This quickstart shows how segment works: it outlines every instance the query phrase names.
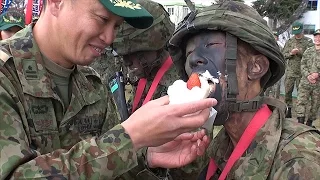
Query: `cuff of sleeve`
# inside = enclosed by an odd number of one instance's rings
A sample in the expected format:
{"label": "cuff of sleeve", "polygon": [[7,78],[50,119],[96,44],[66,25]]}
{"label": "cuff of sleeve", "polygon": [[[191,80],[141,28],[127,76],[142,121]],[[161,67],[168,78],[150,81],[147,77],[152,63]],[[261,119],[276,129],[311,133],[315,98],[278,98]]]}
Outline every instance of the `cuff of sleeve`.
{"label": "cuff of sleeve", "polygon": [[[137,155],[133,147],[133,144],[129,135],[129,134],[126,133],[124,128],[119,124],[109,130],[105,133],[99,138],[98,145],[100,149],[104,149],[105,153],[106,154],[101,156],[105,156],[109,157],[107,162],[111,162],[110,166],[113,166],[113,172],[114,176],[112,177],[115,177],[126,172],[134,167],[138,165],[137,156]],[[111,164],[115,162],[117,163],[115,164]]]}
{"label": "cuff of sleeve", "polygon": [[142,156],[143,160],[142,164],[143,162],[145,169],[141,171],[137,174],[137,177],[148,177],[148,179],[160,180],[164,180],[171,179],[169,173],[169,169],[163,168],[149,168],[147,158],[147,148],[144,148],[142,151]]}

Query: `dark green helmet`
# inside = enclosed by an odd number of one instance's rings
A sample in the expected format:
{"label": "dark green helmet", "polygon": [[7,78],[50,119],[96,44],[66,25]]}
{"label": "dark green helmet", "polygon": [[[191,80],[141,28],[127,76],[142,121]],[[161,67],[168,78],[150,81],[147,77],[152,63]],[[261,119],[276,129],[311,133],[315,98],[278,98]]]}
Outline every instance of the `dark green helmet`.
{"label": "dark green helmet", "polygon": [[154,22],[149,28],[145,29],[137,29],[131,26],[125,22],[120,26],[117,36],[113,44],[114,49],[120,56],[129,54],[140,51],[155,51],[165,47],[172,35],[174,31],[175,26],[170,20],[169,15],[166,11],[161,4],[154,2],[150,0],[137,0],[137,4],[138,3],[146,9],[154,18]]}
{"label": "dark green helmet", "polygon": [[185,55],[185,44],[182,43],[192,34],[203,30],[219,30],[230,34],[251,45],[255,49],[269,59],[270,63],[270,67],[271,77],[264,82],[264,88],[271,86],[281,78],[285,71],[285,64],[284,58],[275,40],[273,33],[267,25],[266,21],[251,7],[239,2],[231,1],[223,2],[225,3],[212,5],[199,11],[194,14],[191,12],[189,16],[186,17],[184,21],[180,23],[169,42],[170,46],[169,48],[172,58],[177,65],[184,72],[184,66],[186,58]]}

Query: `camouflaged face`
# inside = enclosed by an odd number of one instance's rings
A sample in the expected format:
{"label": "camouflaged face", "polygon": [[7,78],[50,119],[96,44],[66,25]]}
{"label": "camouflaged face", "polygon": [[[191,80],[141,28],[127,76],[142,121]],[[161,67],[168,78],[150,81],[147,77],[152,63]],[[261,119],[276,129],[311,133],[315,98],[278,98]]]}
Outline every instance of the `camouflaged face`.
{"label": "camouflaged face", "polygon": [[172,37],[169,42],[170,46],[169,47],[170,53],[173,57],[174,60],[179,67],[184,68],[185,59],[184,55],[185,41],[189,36],[202,30],[218,30],[227,32],[248,43],[259,52],[267,57],[270,61],[270,69],[272,73],[272,76],[267,83],[266,87],[271,86],[281,78],[285,70],[284,59],[276,42],[273,34],[261,16],[251,7],[239,2],[231,1],[227,1],[222,4],[216,4],[203,9],[197,12],[195,18],[191,18],[192,14],[183,21],[179,26]]}
{"label": "camouflaged face", "polygon": [[117,36],[113,44],[114,50],[120,55],[124,55],[129,54],[140,51],[151,51],[158,50],[164,47],[171,37],[175,27],[173,23],[171,22],[168,14],[163,7],[163,6],[155,2],[148,0],[138,0],[137,2],[147,9],[152,15],[154,19],[152,26],[146,29],[137,29],[131,26],[125,22],[120,26]]}

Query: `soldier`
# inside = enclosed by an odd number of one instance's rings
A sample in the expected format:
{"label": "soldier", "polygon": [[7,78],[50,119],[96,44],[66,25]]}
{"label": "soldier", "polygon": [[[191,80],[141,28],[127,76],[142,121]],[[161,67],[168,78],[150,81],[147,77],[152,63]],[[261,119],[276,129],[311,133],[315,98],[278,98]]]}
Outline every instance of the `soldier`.
{"label": "soldier", "polygon": [[[314,63],[311,68],[310,72],[311,72],[307,77],[310,83],[315,84],[315,83],[319,83],[320,79],[320,74],[319,76],[320,70],[320,56],[315,56]],[[314,38],[315,42],[315,48],[317,53],[319,53],[320,47],[320,38],[319,40],[320,29],[317,29],[314,34],[315,34]]]}
{"label": "soldier", "polygon": [[306,111],[306,107],[309,103],[309,99],[311,99],[311,107],[309,112],[308,115],[308,119],[305,125],[312,126],[312,122],[317,119],[317,115],[319,107],[320,95],[320,84],[319,82],[313,83],[314,82],[308,80],[308,76],[314,72],[320,72],[312,69],[314,67],[316,67],[316,64],[320,59],[319,60],[320,54],[320,29],[319,29],[315,31],[314,36],[314,46],[307,49],[303,55],[303,57],[301,63],[301,72],[302,76],[299,87],[299,90],[297,102],[297,106],[296,110],[298,122],[304,124],[305,122]]}
{"label": "soldier", "polygon": [[[170,65],[172,63],[170,55],[166,49],[166,45],[170,38],[174,30],[175,26],[170,20],[169,15],[163,7],[163,6],[155,2],[146,0],[138,0],[138,2],[148,10],[153,16],[155,20],[151,27],[146,30],[140,30],[133,27],[126,23],[124,23],[120,26],[117,37],[113,43],[113,47],[117,54],[124,57],[123,58],[124,65],[128,68],[128,79],[133,88],[128,101],[129,111],[132,112],[138,108],[145,102],[151,99],[154,99],[166,95],[167,87],[172,84],[176,80],[180,78],[174,66]],[[164,66],[166,68],[162,77],[158,75]],[[154,93],[152,90],[151,86],[155,86]],[[137,91],[137,89],[141,89],[142,87],[143,91]],[[146,97],[150,99],[145,101]],[[144,81],[147,84],[143,84]]]}
{"label": "soldier", "polygon": [[0,35],[0,39],[2,40],[10,38],[13,35],[17,32],[24,28],[24,24],[25,20],[24,21],[24,16],[17,12],[13,11],[8,11],[0,15],[0,31],[1,31]]}
{"label": "soldier", "polygon": [[291,118],[292,116],[291,112],[292,106],[292,94],[294,87],[295,84],[298,90],[299,85],[301,77],[301,71],[300,73],[301,66],[301,62],[302,56],[305,50],[309,47],[313,46],[313,44],[312,39],[308,38],[303,35],[303,24],[299,22],[296,22],[292,24],[292,34],[294,34],[294,37],[290,38],[286,43],[283,50],[284,58],[285,56],[287,66],[286,70],[285,85],[285,102],[288,106],[288,110],[286,116],[286,117]]}
{"label": "soldier", "polygon": [[[320,131],[285,118],[286,105],[277,99],[260,96],[263,89],[271,86],[281,78],[285,71],[285,60],[277,45],[272,33],[263,18],[252,8],[240,2],[232,1],[226,1],[221,4],[216,4],[189,15],[177,28],[169,42],[170,54],[187,78],[192,73],[203,72],[208,70],[212,76],[219,78],[219,84],[212,84],[213,91],[210,97],[214,97],[218,100],[218,104],[215,108],[218,112],[214,124],[218,125],[223,124],[223,128],[211,143],[205,155],[189,166],[185,166],[181,170],[171,169],[170,173],[174,179],[197,179],[201,180],[208,179],[234,179],[320,179]],[[148,152],[151,157],[160,154],[159,150],[149,147]],[[153,161],[148,161],[150,167],[154,168]],[[171,157],[168,162],[174,161],[177,157]]]}
{"label": "soldier", "polygon": [[[158,146],[172,140],[180,134],[192,131],[202,126],[209,116],[208,108],[213,106],[216,101],[211,99],[180,105],[168,105],[168,97],[161,98],[150,102],[135,112],[124,122],[120,123],[114,115],[115,110],[111,104],[111,100],[97,73],[91,68],[82,65],[88,65],[96,58],[100,56],[102,51],[111,44],[115,37],[116,29],[124,20],[136,28],[148,28],[153,22],[153,18],[142,6],[135,1],[105,0],[51,0],[46,2],[39,20],[33,23],[7,40],[1,41],[0,48],[0,145],[0,179],[112,179],[126,172],[137,165],[137,151],[143,147]],[[204,151],[199,152],[205,145],[202,132],[184,134],[175,139],[174,143],[184,141],[189,145],[176,149],[179,151],[188,150],[189,162]],[[163,166],[161,159],[153,157],[157,165]],[[197,147],[197,140],[201,141]]]}
{"label": "soldier", "polygon": [[315,31],[314,36],[315,46],[313,46],[307,49],[303,55],[303,57],[301,63],[301,71],[302,77],[299,86],[299,90],[297,102],[297,108],[296,110],[298,122],[304,124],[305,122],[306,111],[306,107],[309,101],[310,98],[311,100],[311,108],[309,113],[308,114],[308,119],[305,125],[312,126],[312,121],[316,120],[317,114],[319,107],[319,102],[320,94],[319,83],[315,83],[309,82],[308,77],[312,72],[312,67],[314,67],[316,62],[319,55],[320,39],[320,31],[316,30],[318,31]]}

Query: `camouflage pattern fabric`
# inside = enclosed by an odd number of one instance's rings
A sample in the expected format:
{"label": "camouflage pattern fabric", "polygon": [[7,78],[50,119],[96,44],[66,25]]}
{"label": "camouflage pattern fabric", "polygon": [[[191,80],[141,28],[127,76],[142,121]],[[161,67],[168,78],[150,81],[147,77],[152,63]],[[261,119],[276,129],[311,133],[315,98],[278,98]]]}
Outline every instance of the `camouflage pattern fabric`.
{"label": "camouflage pattern fabric", "polygon": [[[174,30],[175,26],[170,20],[169,14],[166,11],[161,4],[148,0],[137,0],[137,3],[139,3],[144,7],[151,13],[154,18],[154,21],[150,28],[144,29],[137,29],[131,26],[127,23],[123,23],[120,27],[116,38],[113,44],[113,47],[118,54],[122,56],[127,55],[134,53],[141,52],[141,54],[147,51],[157,51],[165,48],[168,42],[171,37]],[[164,75],[159,83],[155,92],[153,95],[152,99],[158,98],[166,94],[168,86],[172,84],[176,80],[180,78],[178,72],[174,66],[171,67]],[[142,103],[146,96],[155,77],[157,72],[166,59],[166,58],[163,54],[153,62],[143,62],[142,57],[140,64],[146,63],[148,68],[151,69],[150,74],[147,74],[147,84],[139,104],[138,103],[138,107],[141,107]],[[134,96],[136,93],[136,87],[132,86],[129,93],[127,93],[129,112],[131,112]]]}
{"label": "camouflage pattern fabric", "polygon": [[91,68],[77,66],[71,76],[72,94],[70,105],[64,114],[62,108],[62,102],[57,94],[55,85],[44,67],[41,53],[33,37],[32,30],[32,24],[25,29],[19,32],[10,39],[1,42],[0,57],[0,120],[0,154],[0,179],[112,179],[127,171],[137,165],[137,158],[130,138],[121,125],[116,125],[119,121],[113,104],[99,78],[98,74]]}
{"label": "camouflage pattern fabric", "polygon": [[[310,113],[308,113],[308,119],[311,120],[315,120],[317,119],[317,115],[320,103],[320,84],[318,81],[316,84],[312,84],[308,81],[307,77],[312,71],[311,72],[312,67],[315,67],[315,62],[320,61],[319,57],[320,55],[320,51],[316,51],[315,46],[308,48],[303,55],[303,57],[301,63],[301,72],[302,76],[299,87],[299,91],[297,101],[296,109],[297,117],[305,117],[306,115],[306,106],[311,102],[311,106]],[[311,101],[309,101],[310,98]]]}
{"label": "camouflage pattern fabric", "polygon": [[281,81],[280,79],[279,81],[275,83],[272,87],[268,87],[265,92],[265,95],[268,96],[270,95],[275,98],[279,99],[280,95],[280,91]]}
{"label": "camouflage pattern fabric", "polygon": [[[103,84],[107,85],[108,79],[116,73],[116,72],[124,70],[123,69],[123,62],[120,57],[114,57],[114,55],[109,51],[107,51],[107,52],[103,54],[98,58],[95,59],[93,63],[90,64],[90,67],[97,71],[97,72],[100,76]],[[124,74],[125,76],[125,73]]]}
{"label": "camouflage pattern fabric", "polygon": [[[301,70],[300,72],[301,66],[301,62],[302,56],[305,50],[309,47],[313,46],[313,44],[312,39],[304,36],[300,39],[296,39],[295,37],[290,38],[286,43],[283,50],[283,54],[286,59],[286,66],[285,89],[285,100],[286,104],[290,107],[292,107],[292,94],[294,87],[295,84],[298,89],[301,77]],[[290,55],[291,50],[295,48],[298,48],[301,52],[295,55]]]}
{"label": "camouflage pattern fabric", "polygon": [[[256,180],[269,179],[310,179],[315,180],[320,178],[319,169],[320,171],[320,131],[298,123],[290,119],[284,119],[284,112],[279,108],[269,105],[269,107],[273,112],[265,125],[260,129],[249,147],[241,158],[234,164],[227,177],[226,180],[237,179],[252,179]],[[183,171],[176,169],[169,172],[174,179],[198,179],[203,172],[206,172],[209,158],[213,158],[218,167],[216,173],[211,179],[217,179],[223,170],[230,155],[234,147],[229,137],[224,128],[223,128],[211,143],[208,148],[205,156],[198,158],[196,162],[183,168]],[[280,104],[283,102],[274,99],[272,104]]]}
{"label": "camouflage pattern fabric", "polygon": [[114,40],[113,47],[118,54],[119,55],[125,55],[141,51],[155,51],[164,48],[171,37],[174,30],[175,26],[171,21],[169,15],[160,3],[154,2],[150,0],[137,0],[137,4],[138,3],[150,12],[154,18],[154,22],[149,28],[145,29],[137,29],[129,25],[128,23],[124,22],[119,28],[116,39]]}
{"label": "camouflage pattern fabric", "polygon": [[[315,73],[319,73],[320,75],[320,56],[315,56],[316,60],[315,58],[314,63],[312,67],[311,68],[310,72]],[[320,49],[316,50],[317,54],[319,54],[320,50],[318,50]],[[319,77],[317,83],[319,83],[320,83],[319,80],[320,82],[320,78]]]}
{"label": "camouflage pattern fabric", "polygon": [[[273,111],[267,122],[259,131],[256,135],[250,146],[239,160],[235,162],[226,179],[289,179],[319,179],[320,161],[320,132],[317,130],[285,118],[285,113],[286,105],[280,101],[273,99],[264,102]],[[203,30],[218,30],[227,32],[248,43],[259,52],[264,55],[269,59],[272,76],[267,82],[266,87],[272,86],[276,82],[281,79],[285,69],[282,55],[265,23],[257,12],[250,7],[246,6],[242,3],[231,1],[227,1],[221,4],[216,4],[199,11],[196,15],[194,20],[182,22],[181,29],[177,29],[169,43],[175,47],[170,47],[173,56],[177,63],[181,63],[179,67],[184,71],[185,57],[185,43],[185,37]],[[206,150],[206,155],[198,159],[193,163],[180,169],[173,169],[169,171],[173,179],[205,179],[209,158],[213,158],[218,166],[216,173],[211,179],[217,179],[224,168],[229,157],[234,148],[232,143],[225,129],[222,129]],[[189,28],[182,25],[186,24]]]}
{"label": "camouflage pattern fabric", "polygon": [[292,107],[293,103],[292,105],[292,93],[294,89],[294,85],[297,89],[297,90],[299,94],[299,86],[301,78],[302,77],[291,77],[287,75],[285,77],[284,87],[285,85],[285,101],[288,106],[288,107]]}

